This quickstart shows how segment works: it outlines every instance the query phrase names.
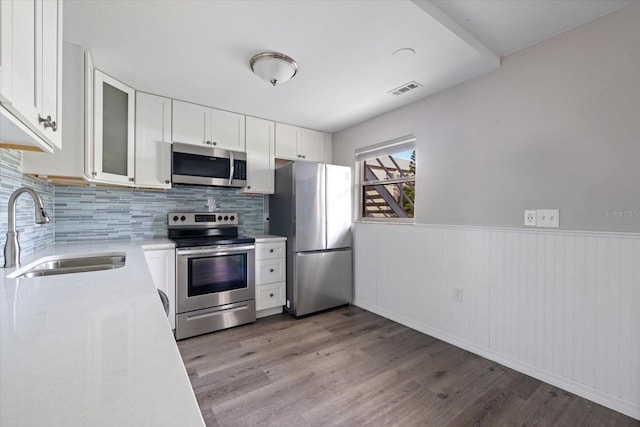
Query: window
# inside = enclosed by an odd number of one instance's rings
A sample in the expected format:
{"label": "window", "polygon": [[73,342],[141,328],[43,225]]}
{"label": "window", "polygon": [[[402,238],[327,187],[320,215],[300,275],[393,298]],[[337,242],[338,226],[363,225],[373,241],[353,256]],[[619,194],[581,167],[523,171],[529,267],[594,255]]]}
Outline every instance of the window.
{"label": "window", "polygon": [[415,142],[415,134],[407,136],[356,150],[356,160],[360,177],[359,193],[360,209],[359,220],[388,220],[413,222],[415,210],[415,183],[416,179]]}

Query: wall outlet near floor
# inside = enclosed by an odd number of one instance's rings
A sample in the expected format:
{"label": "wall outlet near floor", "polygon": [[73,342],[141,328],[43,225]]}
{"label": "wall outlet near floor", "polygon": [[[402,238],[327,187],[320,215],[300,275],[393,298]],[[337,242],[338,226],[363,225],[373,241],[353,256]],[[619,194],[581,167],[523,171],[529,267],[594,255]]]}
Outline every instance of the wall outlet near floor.
{"label": "wall outlet near floor", "polygon": [[463,289],[461,288],[454,288],[453,291],[453,300],[457,302],[462,302],[463,300]]}
{"label": "wall outlet near floor", "polygon": [[536,210],[525,210],[524,219],[524,225],[526,226],[530,226],[534,227],[536,226],[537,212]]}
{"label": "wall outlet near floor", "polygon": [[537,227],[550,228],[559,228],[559,209],[539,209],[535,212],[537,212],[536,223],[537,221]]}

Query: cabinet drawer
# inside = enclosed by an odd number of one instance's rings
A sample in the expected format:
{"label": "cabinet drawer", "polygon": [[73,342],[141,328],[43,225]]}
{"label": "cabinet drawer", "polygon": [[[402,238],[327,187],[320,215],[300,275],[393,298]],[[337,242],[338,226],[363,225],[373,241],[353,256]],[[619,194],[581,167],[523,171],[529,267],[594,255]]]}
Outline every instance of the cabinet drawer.
{"label": "cabinet drawer", "polygon": [[285,257],[285,242],[278,242],[276,243],[262,243],[256,244],[255,259],[258,260],[270,259],[283,258]]}
{"label": "cabinet drawer", "polygon": [[256,288],[256,310],[262,310],[270,308],[280,307],[285,304],[285,282],[271,284],[258,286]]}
{"label": "cabinet drawer", "polygon": [[260,285],[285,281],[286,273],[284,257],[279,259],[269,260],[260,260],[256,261],[256,285]]}

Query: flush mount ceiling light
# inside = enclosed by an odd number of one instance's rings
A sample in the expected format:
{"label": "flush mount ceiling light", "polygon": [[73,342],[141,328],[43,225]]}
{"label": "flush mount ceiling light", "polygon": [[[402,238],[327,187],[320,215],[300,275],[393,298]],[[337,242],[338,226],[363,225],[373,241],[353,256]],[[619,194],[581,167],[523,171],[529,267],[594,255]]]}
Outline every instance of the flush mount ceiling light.
{"label": "flush mount ceiling light", "polygon": [[265,52],[254,55],[251,59],[250,64],[251,70],[258,76],[264,80],[270,82],[274,87],[277,84],[285,82],[295,76],[298,66],[296,62],[290,57],[281,53],[271,52]]}

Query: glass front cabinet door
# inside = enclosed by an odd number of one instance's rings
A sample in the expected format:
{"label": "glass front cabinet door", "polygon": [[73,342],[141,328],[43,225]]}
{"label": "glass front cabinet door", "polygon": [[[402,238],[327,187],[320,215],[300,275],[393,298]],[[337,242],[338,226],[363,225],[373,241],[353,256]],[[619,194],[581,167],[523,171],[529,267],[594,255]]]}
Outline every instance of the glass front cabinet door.
{"label": "glass front cabinet door", "polygon": [[135,104],[135,90],[128,86],[96,69],[94,73],[94,88],[93,99],[94,103],[93,120],[93,141],[88,141],[92,146],[92,161],[90,179],[101,182],[133,186],[135,182],[134,170]]}

